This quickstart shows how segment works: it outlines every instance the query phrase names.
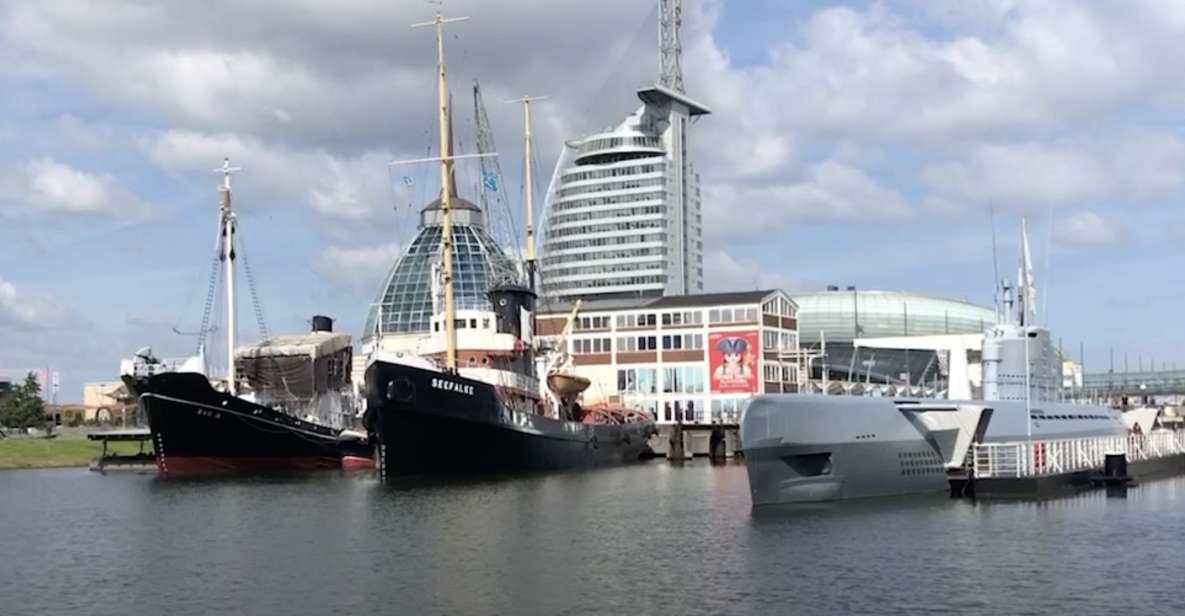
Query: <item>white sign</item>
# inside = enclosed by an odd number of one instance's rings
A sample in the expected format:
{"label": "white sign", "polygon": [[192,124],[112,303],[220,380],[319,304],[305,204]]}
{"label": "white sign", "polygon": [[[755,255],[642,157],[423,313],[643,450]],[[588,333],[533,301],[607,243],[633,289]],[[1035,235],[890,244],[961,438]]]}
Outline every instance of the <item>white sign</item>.
{"label": "white sign", "polygon": [[473,385],[460,383],[454,381],[438,378],[432,378],[432,386],[437,389],[459,393],[470,396],[474,396],[474,389]]}

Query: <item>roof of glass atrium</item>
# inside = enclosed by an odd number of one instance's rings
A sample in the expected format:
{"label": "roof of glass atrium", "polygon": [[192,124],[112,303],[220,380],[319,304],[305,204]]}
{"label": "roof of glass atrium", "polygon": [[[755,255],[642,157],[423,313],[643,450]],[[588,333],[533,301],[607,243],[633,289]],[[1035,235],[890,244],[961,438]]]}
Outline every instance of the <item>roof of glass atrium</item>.
{"label": "roof of glass atrium", "polygon": [[[433,276],[441,266],[441,206],[439,197],[421,211],[418,233],[407,249],[397,260],[387,276],[374,303],[369,309],[364,338],[378,333],[394,335],[424,333],[430,331],[430,320],[435,311],[433,298],[434,290],[442,295],[438,305],[442,306],[443,294],[439,283],[433,285]],[[487,294],[495,284],[519,280],[518,269],[486,231],[481,210],[471,202],[455,197],[455,183],[452,188],[454,293],[456,309],[492,309]]]}

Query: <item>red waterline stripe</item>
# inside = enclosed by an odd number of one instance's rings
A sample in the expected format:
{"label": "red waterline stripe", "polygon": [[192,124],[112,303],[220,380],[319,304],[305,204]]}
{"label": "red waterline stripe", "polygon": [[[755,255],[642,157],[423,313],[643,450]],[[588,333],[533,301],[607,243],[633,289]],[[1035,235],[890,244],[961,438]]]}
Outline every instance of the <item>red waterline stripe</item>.
{"label": "red waterline stripe", "polygon": [[157,461],[160,474],[166,476],[181,476],[231,474],[241,472],[290,469],[295,470],[330,469],[342,468],[342,461],[336,458],[316,456],[278,457],[209,457],[187,456],[160,456]]}

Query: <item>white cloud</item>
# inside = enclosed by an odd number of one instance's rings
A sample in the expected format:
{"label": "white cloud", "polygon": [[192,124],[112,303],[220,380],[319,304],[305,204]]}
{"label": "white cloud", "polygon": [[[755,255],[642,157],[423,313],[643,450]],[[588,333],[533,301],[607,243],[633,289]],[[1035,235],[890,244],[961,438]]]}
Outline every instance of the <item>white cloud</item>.
{"label": "white cloud", "polygon": [[314,268],[322,274],[343,285],[361,289],[374,289],[379,287],[382,277],[392,266],[401,253],[400,247],[394,243],[372,246],[330,246],[323,251],[314,264]]}
{"label": "white cloud", "polygon": [[7,325],[12,329],[40,330],[58,325],[65,321],[69,313],[66,306],[47,294],[20,289],[7,280],[0,278],[0,325]]}
{"label": "white cloud", "polygon": [[1107,182],[1102,165],[1083,149],[1071,146],[1051,145],[1030,142],[1017,144],[987,144],[976,146],[967,161],[933,164],[922,169],[921,174],[924,181],[937,191],[983,202],[999,202],[1005,205],[1058,204],[1079,201],[1099,193]]}
{"label": "white cloud", "polygon": [[705,290],[709,292],[720,291],[734,291],[747,288],[760,289],[780,289],[787,290],[792,288],[790,279],[782,273],[764,270],[756,260],[736,257],[723,250],[711,250],[704,255],[705,275]]}
{"label": "white cloud", "polygon": [[133,218],[145,215],[149,210],[139,199],[121,187],[114,177],[104,174],[97,174],[79,170],[51,158],[47,157],[29,161],[18,171],[0,176],[0,200],[10,201],[19,207],[24,205],[46,211],[75,214],[101,214]]}
{"label": "white cloud", "polygon": [[[110,0],[101,6],[70,2],[4,3],[0,8],[0,59],[20,59],[24,74],[77,83],[102,100],[162,116],[167,124],[205,132],[227,131],[297,144],[372,149],[402,138],[417,142],[426,121],[432,118],[434,53],[431,30],[409,30],[405,24],[430,18],[434,6],[373,0],[291,2],[279,8],[265,0],[146,4],[133,0]],[[626,62],[617,67],[606,66],[606,59],[630,53],[634,28],[620,28],[622,22],[644,23],[654,6],[634,0],[606,0],[597,4],[565,2],[514,7],[477,0],[450,0],[449,11],[473,16],[471,22],[449,26],[450,81],[460,104],[468,101],[468,83],[481,76],[491,103],[528,91],[550,92],[568,107],[586,104],[580,97],[619,100],[630,92],[600,88],[605,79],[653,74],[653,63]],[[560,142],[548,119],[559,111],[540,106],[539,138],[549,149]],[[512,106],[490,105],[495,125],[517,129],[517,114]],[[587,54],[591,32],[598,47],[610,53]],[[595,76],[573,89],[572,74]],[[653,49],[653,28],[647,28],[647,50]]]}
{"label": "white cloud", "polygon": [[[1163,59],[1183,54],[1181,5],[1147,2],[1110,6],[1089,3],[1052,1],[1032,3],[962,3],[933,7],[921,2],[920,10],[894,11],[891,4],[873,3],[866,11],[834,6],[811,14],[792,41],[774,45],[769,66],[741,70],[749,92],[760,92],[784,104],[769,119],[788,129],[869,139],[941,142],[1007,128],[1031,128],[1062,125],[1115,106],[1179,100],[1185,89],[1175,83],[1176,67]],[[928,28],[924,18],[928,11],[942,27]]]}
{"label": "white cloud", "polygon": [[907,220],[913,213],[901,195],[871,178],[859,169],[834,161],[824,161],[808,167],[803,178],[795,182],[746,185],[742,183],[705,184],[705,230],[711,236],[767,234],[795,224],[825,220],[842,220],[848,222],[881,222]]}
{"label": "white cloud", "polygon": [[407,187],[390,183],[387,164],[393,156],[388,152],[369,151],[353,156],[334,154],[322,149],[292,148],[270,144],[260,139],[224,133],[214,134],[182,130],[170,130],[141,140],[141,147],[153,162],[169,172],[208,173],[225,157],[244,168],[236,184],[239,190],[295,200],[326,220],[344,223],[367,223],[390,210],[393,197],[404,203],[410,198]]}
{"label": "white cloud", "polygon": [[1112,223],[1105,220],[1096,213],[1089,211],[1080,211],[1062,220],[1055,225],[1054,238],[1060,243],[1086,245],[1103,245],[1115,243],[1121,239],[1123,235],[1121,227],[1116,223]]}
{"label": "white cloud", "polygon": [[1120,196],[1129,200],[1146,200],[1167,196],[1180,190],[1185,183],[1185,144],[1176,136],[1162,132],[1134,131],[1112,138],[1077,141],[996,143],[975,144],[963,160],[927,164],[920,171],[921,179],[932,189],[941,194],[983,203],[993,202],[1004,207],[1053,206],[1078,203],[1109,196]]}

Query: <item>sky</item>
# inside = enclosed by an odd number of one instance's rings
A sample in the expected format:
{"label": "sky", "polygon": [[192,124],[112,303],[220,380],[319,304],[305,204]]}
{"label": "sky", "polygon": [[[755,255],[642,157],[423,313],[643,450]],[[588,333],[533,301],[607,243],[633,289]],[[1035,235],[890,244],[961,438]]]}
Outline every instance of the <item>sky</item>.
{"label": "sky", "polygon": [[[388,161],[434,155],[434,43],[431,31],[407,28],[437,11],[473,18],[448,27],[446,49],[460,150],[475,150],[471,84],[480,80],[506,178],[503,189],[515,205],[522,190],[521,108],[503,101],[525,95],[551,96],[532,109],[540,180],[545,185],[564,140],[618,122],[638,105],[634,92],[658,77],[656,4],[642,0],[322,0],[181,2],[0,0],[0,376],[48,368],[62,373],[62,401],[81,400],[82,382],[116,379],[119,360],[148,345],[160,356],[184,356],[196,348],[217,234],[216,168],[225,156],[244,169],[235,179],[239,232],[254,284],[241,286],[240,337],[258,337],[251,285],[268,332],[303,332],[313,314],[329,314],[356,337],[385,273],[415,230],[415,211],[438,190],[431,167],[388,167]],[[703,186],[708,290],[771,287],[810,292],[830,284],[917,292],[993,303],[993,218],[1000,274],[1015,279],[1022,217],[1028,224],[1044,321],[1074,357],[1082,347],[1089,372],[1138,363],[1185,367],[1181,318],[1185,289],[1185,87],[1179,59],[1185,57],[1185,4],[1174,0],[1109,1],[904,0],[845,3],[766,0],[685,0],[683,64],[687,91],[715,112],[695,122],[689,140]],[[462,187],[475,185],[473,163],[458,165]]]}

